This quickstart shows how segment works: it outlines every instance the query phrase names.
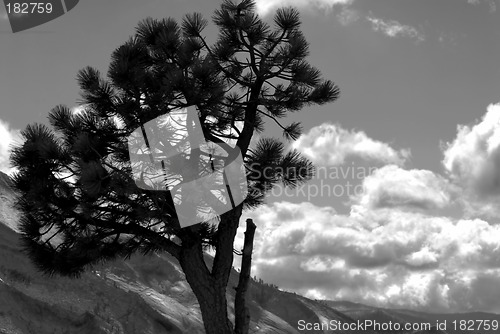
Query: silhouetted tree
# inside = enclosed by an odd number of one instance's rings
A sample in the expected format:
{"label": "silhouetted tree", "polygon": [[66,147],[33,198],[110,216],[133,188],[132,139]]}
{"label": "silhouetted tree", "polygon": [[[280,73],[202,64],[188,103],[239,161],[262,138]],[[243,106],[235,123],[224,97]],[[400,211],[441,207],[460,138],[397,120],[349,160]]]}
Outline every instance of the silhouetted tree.
{"label": "silhouetted tree", "polygon": [[[310,162],[295,151],[286,151],[284,143],[275,138],[264,138],[251,145],[253,133],[263,131],[266,118],[276,123],[283,129],[286,140],[295,139],[300,135],[300,123],[283,126],[280,118],[312,104],[324,104],[335,100],[340,92],[332,82],[321,80],[321,72],[307,63],[308,44],[300,30],[299,13],[293,8],[280,9],[276,12],[272,27],[256,15],[254,1],[245,0],[238,4],[226,0],[213,15],[213,21],[219,29],[218,41],[210,47],[202,33],[208,22],[198,13],[186,15],[179,26],[174,19],[157,20],[148,18],[138,24],[135,35],[113,52],[106,79],[96,69],[88,67],[79,71],[77,78],[81,90],[83,111],[75,115],[67,106],[56,106],[48,115],[51,127],[40,124],[30,124],[21,132],[25,142],[13,150],[11,161],[18,171],[13,177],[16,189],[21,194],[18,204],[22,213],[21,229],[23,242],[31,259],[44,273],[77,276],[93,264],[120,257],[128,257],[134,253],[167,252],[178,260],[200,305],[207,334],[248,333],[249,312],[245,305],[245,293],[248,279],[241,279],[237,288],[235,326],[228,318],[226,289],[233,262],[233,244],[243,208],[262,205],[266,193],[279,183],[293,187],[311,178],[314,170]],[[218,146],[230,156],[234,151],[228,143],[234,143],[244,158],[250,191],[244,202],[219,217],[217,226],[206,222],[181,229],[169,191],[156,191],[138,187],[134,179],[126,140],[134,130],[152,119],[189,106],[196,106],[206,140]],[[203,257],[208,246],[215,251],[212,267],[208,267]],[[243,250],[241,256],[252,256]]]}

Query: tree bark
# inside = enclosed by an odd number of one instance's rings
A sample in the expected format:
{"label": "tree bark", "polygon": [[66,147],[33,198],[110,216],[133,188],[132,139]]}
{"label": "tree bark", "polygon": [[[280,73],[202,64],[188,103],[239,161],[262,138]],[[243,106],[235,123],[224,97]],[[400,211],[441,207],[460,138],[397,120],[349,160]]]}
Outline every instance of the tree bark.
{"label": "tree bark", "polygon": [[180,256],[179,261],[188,282],[199,303],[206,334],[234,334],[231,322],[228,317],[226,293],[226,285],[215,279],[211,275],[205,263],[203,256],[203,251],[200,243],[196,242],[188,247],[183,247]]}
{"label": "tree bark", "polygon": [[235,334],[248,334],[250,321],[250,315],[249,310],[246,304],[246,299],[251,270],[251,266],[253,247],[254,238],[256,227],[252,219],[246,219],[247,227],[244,240],[244,246],[242,252],[242,262],[238,286],[236,290],[235,303]]}
{"label": "tree bark", "polygon": [[242,211],[241,204],[234,209],[223,214],[220,221],[216,238],[216,253],[211,271],[207,266],[204,259],[204,252],[200,240],[195,237],[190,237],[188,232],[181,238],[182,244],[178,259],[188,282],[199,303],[206,334],[247,334],[250,321],[250,317],[246,302],[246,293],[250,277],[251,261],[251,256],[253,249],[253,241],[256,227],[252,220],[248,218],[243,251],[242,266],[235,301],[235,323],[234,328],[228,316],[226,291],[233,261],[233,245]]}

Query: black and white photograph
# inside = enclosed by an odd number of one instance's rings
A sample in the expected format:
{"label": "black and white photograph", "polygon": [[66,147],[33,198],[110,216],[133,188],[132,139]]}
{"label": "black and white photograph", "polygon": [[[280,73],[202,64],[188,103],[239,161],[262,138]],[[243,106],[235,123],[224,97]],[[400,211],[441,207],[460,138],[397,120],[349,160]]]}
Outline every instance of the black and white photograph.
{"label": "black and white photograph", "polygon": [[0,334],[299,334],[304,333],[365,334],[500,334],[500,0],[50,0],[34,2],[4,0],[0,7]]}

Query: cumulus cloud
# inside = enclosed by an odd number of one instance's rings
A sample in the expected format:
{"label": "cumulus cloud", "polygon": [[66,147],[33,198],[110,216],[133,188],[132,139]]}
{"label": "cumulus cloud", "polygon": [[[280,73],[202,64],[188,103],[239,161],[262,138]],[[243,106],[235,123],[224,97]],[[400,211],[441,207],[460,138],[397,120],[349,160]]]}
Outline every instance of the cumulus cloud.
{"label": "cumulus cloud", "polygon": [[406,263],[412,266],[417,267],[421,267],[426,265],[433,264],[437,263],[438,254],[433,251],[432,251],[427,247],[423,247],[423,248],[409,255],[405,258]]}
{"label": "cumulus cloud", "polygon": [[313,298],[348,300],[392,308],[408,308],[435,312],[500,311],[500,296],[492,291],[500,282],[500,224],[495,224],[493,220],[470,214],[459,219],[438,214],[453,211],[456,204],[475,206],[476,210],[496,210],[500,192],[500,104],[489,106],[486,114],[472,125],[459,125],[456,138],[443,146],[445,175],[440,175],[428,170],[402,168],[410,152],[403,150],[397,151],[386,144],[370,138],[363,132],[348,131],[337,125],[325,124],[312,129],[295,143],[295,147],[314,161],[327,165],[341,165],[348,159],[357,158],[385,163],[362,179],[362,192],[351,197],[351,205],[349,214],[340,214],[330,207],[320,207],[307,202],[299,204],[280,202],[258,208],[250,214],[258,226],[255,246],[254,273],[265,280]]}
{"label": "cumulus cloud", "polygon": [[445,145],[443,162],[445,169],[449,172],[451,177],[462,184],[475,189],[482,196],[500,195],[500,104],[488,106],[487,112],[477,124],[470,126],[460,124],[457,128],[457,135],[455,139]]}
{"label": "cumulus cloud", "polygon": [[393,20],[386,21],[372,16],[367,16],[366,19],[371,23],[373,30],[380,32],[390,37],[396,38],[397,37],[407,37],[412,38],[419,42],[425,41],[425,35],[414,27],[407,25],[401,24],[400,22]]}
{"label": "cumulus cloud", "polygon": [[454,140],[443,145],[443,153],[444,157],[442,162],[446,171],[452,180],[463,188],[468,196],[469,203],[472,207],[476,206],[476,209],[485,213],[492,211],[498,213],[495,209],[497,205],[496,201],[500,198],[500,104],[495,104],[488,107],[485,115],[473,125],[459,125],[457,128],[457,135]]}
{"label": "cumulus cloud", "polygon": [[452,188],[448,181],[442,177],[428,170],[420,170],[416,169],[408,170],[403,169],[395,165],[387,165],[375,170],[363,180],[363,192],[352,198],[365,209],[391,208],[400,207],[412,209],[432,210],[444,208],[450,204],[452,197]]}
{"label": "cumulus cloud", "polygon": [[10,152],[11,146],[17,143],[20,143],[21,139],[20,135],[20,131],[12,128],[10,126],[7,122],[0,120],[0,171],[9,174],[15,170],[10,166]]}
{"label": "cumulus cloud", "polygon": [[340,165],[344,163],[346,159],[359,158],[363,160],[385,164],[391,164],[402,165],[410,156],[410,151],[406,149],[398,150],[393,149],[387,144],[370,138],[362,131],[347,130],[336,124],[325,123],[311,129],[308,133],[301,136],[298,140],[294,142],[293,147],[295,148],[314,162],[319,164],[330,165]]}
{"label": "cumulus cloud", "polygon": [[500,310],[500,298],[489,298],[483,287],[483,282],[490,287],[498,285],[500,269],[500,227],[479,219],[469,220],[455,220],[445,217],[434,217],[420,213],[391,209],[373,210],[364,215],[342,215],[327,207],[318,207],[310,203],[297,204],[286,202],[263,206],[251,213],[258,227],[255,242],[254,265],[253,272],[264,280],[315,298],[342,299],[373,304],[384,307],[399,307],[430,311],[491,311]]}
{"label": "cumulus cloud", "polygon": [[264,16],[268,14],[272,11],[278,8],[283,7],[291,6],[301,8],[314,8],[322,10],[330,10],[336,6],[344,6],[352,4],[355,0],[256,0],[257,11],[260,15]]}

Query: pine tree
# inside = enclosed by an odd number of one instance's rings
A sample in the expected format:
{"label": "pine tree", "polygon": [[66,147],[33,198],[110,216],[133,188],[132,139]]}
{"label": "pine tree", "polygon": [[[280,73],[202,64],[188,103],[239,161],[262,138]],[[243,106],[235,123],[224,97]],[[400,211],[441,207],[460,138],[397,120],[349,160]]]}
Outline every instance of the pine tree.
{"label": "pine tree", "polygon": [[[13,150],[11,161],[18,171],[13,178],[15,187],[20,194],[18,205],[22,213],[21,229],[24,246],[33,262],[45,273],[76,277],[91,265],[120,257],[128,257],[135,253],[167,252],[177,259],[200,305],[206,334],[248,333],[249,316],[245,298],[250,272],[251,250],[255,225],[248,219],[245,247],[240,254],[232,248],[243,209],[263,204],[267,192],[279,183],[294,187],[310,179],[314,171],[313,164],[295,151],[287,151],[284,141],[276,138],[263,138],[254,143],[252,137],[254,133],[263,131],[267,119],[282,127],[285,140],[295,140],[301,133],[300,123],[283,126],[281,119],[312,104],[319,105],[334,101],[340,95],[337,86],[330,81],[321,79],[321,72],[307,62],[308,44],[300,29],[299,13],[293,8],[278,9],[271,24],[265,23],[255,12],[255,2],[244,0],[238,4],[225,0],[212,18],[219,31],[218,40],[210,46],[202,32],[209,22],[198,13],[186,15],[180,25],[173,19],[146,19],[139,23],[133,36],[113,52],[106,78],[91,66],[80,70],[76,78],[81,89],[83,112],[75,114],[66,106],[58,105],[49,112],[50,127],[42,124],[30,124],[21,132],[25,142]],[[204,223],[182,228],[172,207],[172,197],[168,191],[155,191],[138,187],[133,177],[127,140],[132,131],[152,119],[189,106],[196,106],[205,138],[231,155],[230,141],[235,144],[243,156],[247,173],[249,192],[244,202],[220,216],[216,225]],[[235,325],[228,318],[226,291],[235,253],[244,257],[235,303]],[[205,264],[204,255],[207,248],[212,248],[215,253],[211,269]]]}

